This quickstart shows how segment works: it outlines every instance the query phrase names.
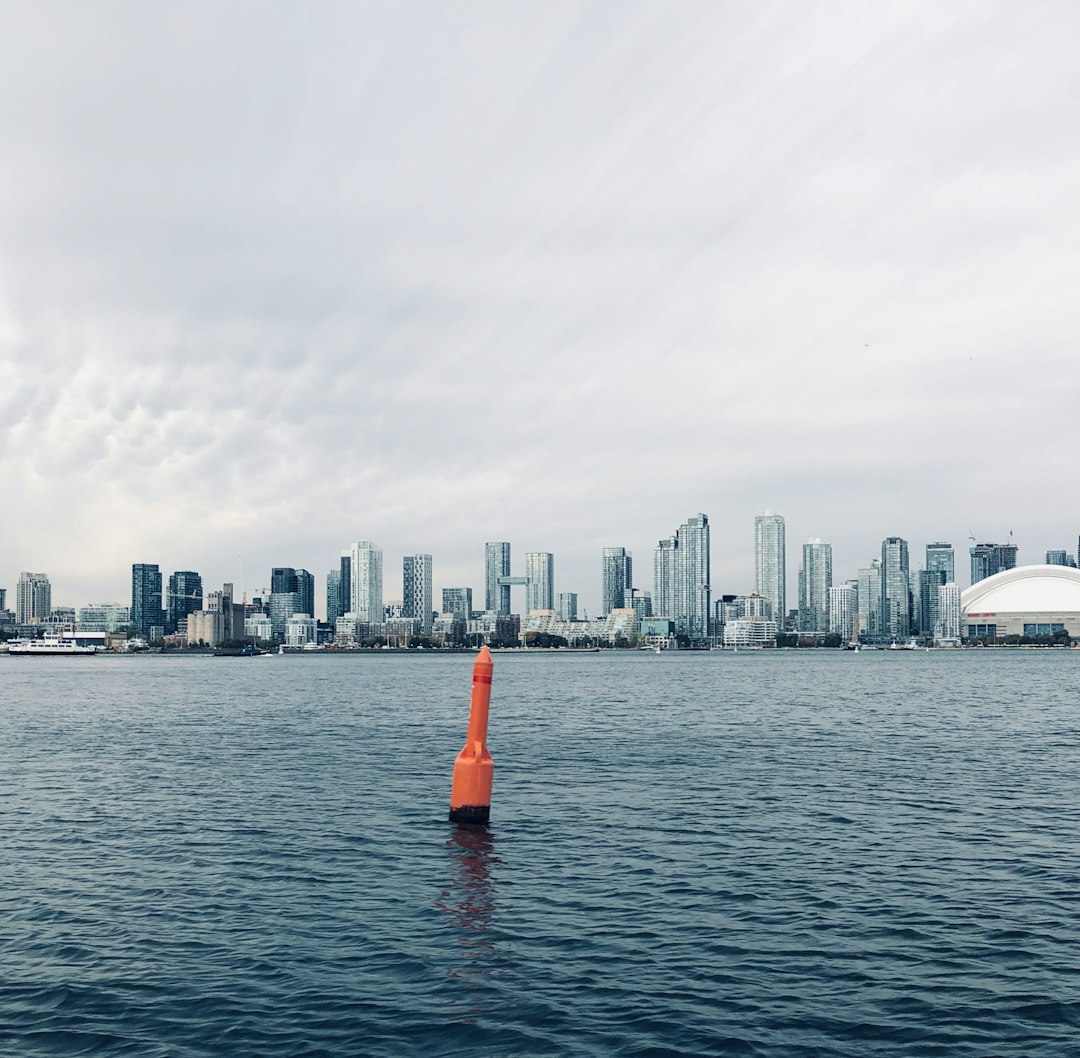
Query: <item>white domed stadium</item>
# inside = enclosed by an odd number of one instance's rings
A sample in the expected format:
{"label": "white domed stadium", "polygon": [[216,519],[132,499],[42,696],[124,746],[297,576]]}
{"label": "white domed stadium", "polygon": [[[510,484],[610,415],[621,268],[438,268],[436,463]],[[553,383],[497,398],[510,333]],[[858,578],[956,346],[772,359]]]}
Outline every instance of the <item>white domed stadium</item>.
{"label": "white domed stadium", "polygon": [[1080,636],[1080,569],[1057,565],[1031,565],[1010,569],[979,581],[961,593],[961,634],[967,639],[1010,636],[1045,637],[1068,633],[1075,637]]}

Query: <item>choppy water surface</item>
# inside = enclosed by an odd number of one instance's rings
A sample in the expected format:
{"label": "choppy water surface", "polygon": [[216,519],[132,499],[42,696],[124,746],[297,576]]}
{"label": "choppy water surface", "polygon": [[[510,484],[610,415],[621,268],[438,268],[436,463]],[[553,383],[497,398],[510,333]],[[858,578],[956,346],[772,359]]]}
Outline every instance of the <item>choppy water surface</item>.
{"label": "choppy water surface", "polygon": [[15,1055],[845,1055],[1050,1056],[1080,1054],[1080,653],[1034,652],[891,654],[780,651],[760,654],[496,656],[490,744],[497,765],[491,829],[452,828],[445,820],[452,762],[465,737],[471,657],[0,659],[0,1053]]}

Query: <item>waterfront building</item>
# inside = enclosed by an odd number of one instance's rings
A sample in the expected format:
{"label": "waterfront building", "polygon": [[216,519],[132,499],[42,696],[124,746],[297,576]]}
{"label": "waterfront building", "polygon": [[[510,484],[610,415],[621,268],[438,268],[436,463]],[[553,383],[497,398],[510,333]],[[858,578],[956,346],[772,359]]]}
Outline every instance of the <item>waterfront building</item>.
{"label": "waterfront building", "polygon": [[565,592],[557,594],[556,601],[556,612],[561,620],[569,622],[575,622],[578,618],[578,593],[570,592]]}
{"label": "waterfront building", "polygon": [[16,586],[16,622],[21,625],[28,625],[44,623],[52,613],[51,585],[47,574],[22,571]]}
{"label": "waterfront building", "polygon": [[829,591],[832,586],[832,553],[831,544],[823,543],[821,539],[815,537],[810,539],[802,546],[802,561],[799,572],[799,596],[798,631],[806,633],[825,633],[829,626]]}
{"label": "waterfront building", "polygon": [[352,579],[349,611],[355,614],[358,622],[382,622],[384,618],[383,591],[383,551],[370,541],[363,540],[356,543],[351,550],[351,571]]}
{"label": "waterfront building", "polygon": [[746,618],[756,618],[773,620],[770,614],[771,604],[764,597],[755,592],[748,595],[734,597],[731,610],[729,614],[731,619]]}
{"label": "waterfront building", "polygon": [[501,578],[510,578],[511,560],[511,543],[498,541],[485,543],[485,610],[505,614],[510,614],[510,585],[501,583]]}
{"label": "waterfront building", "polygon": [[287,620],[285,634],[285,644],[290,647],[303,648],[310,644],[314,645],[317,641],[317,624],[314,618],[305,613],[296,613]]}
{"label": "waterfront building", "polygon": [[293,614],[301,612],[300,607],[301,603],[299,593],[295,591],[271,592],[269,599],[268,615],[271,623],[271,640],[276,643],[284,643],[286,634],[286,628],[288,620]]}
{"label": "waterfront building", "polygon": [[858,606],[860,637],[869,642],[877,642],[885,635],[882,611],[882,574],[880,562],[875,558],[868,567],[858,570]]}
{"label": "waterfront building", "polygon": [[653,601],[654,615],[673,619],[675,614],[675,571],[678,542],[674,536],[659,541],[654,553],[654,584]]}
{"label": "waterfront building", "polygon": [[467,634],[469,641],[475,644],[481,642],[490,646],[516,646],[519,642],[520,620],[518,616],[493,610],[488,610],[469,619],[467,623]]}
{"label": "waterfront building", "polygon": [[191,613],[201,610],[203,605],[203,586],[200,574],[190,571],[175,571],[169,578],[165,602],[166,616],[166,629],[168,633],[176,632]]}
{"label": "waterfront building", "polygon": [[775,646],[778,630],[776,621],[762,617],[739,617],[725,623],[723,631],[723,646],[728,647],[754,649]]}
{"label": "waterfront building", "polygon": [[256,612],[245,616],[244,631],[245,638],[254,641],[268,642],[272,641],[272,624],[269,616],[263,613]]}
{"label": "waterfront building", "polygon": [[334,644],[342,647],[355,647],[358,642],[358,622],[355,614],[347,612],[339,616],[334,628]]}
{"label": "waterfront building", "polygon": [[908,639],[911,634],[911,583],[908,542],[902,538],[890,537],[882,541],[881,575],[883,636],[892,640]]}
{"label": "waterfront building", "polygon": [[633,609],[615,608],[608,613],[594,620],[570,622],[562,619],[552,610],[531,611],[523,621],[523,634],[527,637],[543,634],[565,638],[571,645],[602,644],[613,646],[637,646],[640,636],[640,622]]}
{"label": "waterfront building", "polygon": [[160,628],[163,632],[165,624],[165,616],[162,605],[162,578],[158,564],[137,563],[132,565],[132,586],[131,625],[133,633],[149,641],[158,637],[153,630]]}
{"label": "waterfront building", "polygon": [[526,590],[527,602],[526,613],[536,610],[554,610],[554,561],[552,553],[526,553],[526,575],[527,581]]}
{"label": "waterfront building", "polygon": [[1044,637],[1080,634],[1080,569],[1056,565],[1032,565],[1011,568],[980,581],[961,592],[961,634],[968,639],[1000,639],[1007,636]]}
{"label": "waterfront building", "polygon": [[297,597],[297,608],[295,612],[314,615],[315,581],[313,574],[305,570],[288,567],[277,567],[272,569],[271,582],[271,595],[285,595],[295,593]]}
{"label": "waterfront building", "polygon": [[641,619],[653,616],[652,605],[652,593],[632,588],[625,591],[621,609],[633,608]]}
{"label": "waterfront building", "polygon": [[676,533],[674,600],[675,613],[671,615],[674,619],[677,633],[687,636],[691,641],[702,641],[708,637],[710,628],[710,529],[707,515],[700,514],[688,518]]}
{"label": "waterfront building", "polygon": [[403,557],[403,617],[418,619],[421,634],[430,634],[432,619],[432,556],[428,554],[417,554]]}
{"label": "waterfront building", "polygon": [[944,583],[955,581],[955,554],[953,546],[949,543],[943,542],[935,542],[926,544],[925,555],[925,569],[929,571],[935,571],[944,575]]}
{"label": "waterfront building", "polygon": [[223,628],[223,613],[219,610],[207,610],[198,611],[187,615],[185,637],[188,646],[201,646],[213,648],[219,646],[224,639]]}
{"label": "waterfront building", "polygon": [[345,612],[342,602],[341,581],[342,573],[339,565],[339,568],[328,571],[326,579],[326,616],[327,622],[332,628],[340,616]]}
{"label": "waterfront building", "polygon": [[959,639],[961,632],[961,592],[959,586],[952,581],[938,587],[938,621],[933,630],[933,636],[937,641],[947,640],[954,641]]}
{"label": "waterfront building", "polygon": [[448,646],[460,646],[464,644],[465,640],[468,616],[459,613],[443,612],[434,619],[431,634],[436,641]]}
{"label": "waterfront building", "polygon": [[461,616],[467,621],[472,613],[472,589],[468,587],[442,588],[442,613]]}
{"label": "waterfront building", "polygon": [[622,547],[609,547],[602,550],[602,576],[601,611],[604,615],[614,609],[623,608],[627,590],[632,591],[632,555]]}
{"label": "waterfront building", "polygon": [[348,613],[352,604],[352,580],[351,549],[342,549],[339,560],[340,584],[340,599],[338,605],[340,609],[340,614]]}
{"label": "waterfront building", "polygon": [[296,569],[297,594],[299,598],[298,613],[314,617],[315,611],[315,579],[313,574],[304,569]]}
{"label": "waterfront building", "polygon": [[80,608],[78,612],[77,624],[80,631],[114,633],[130,625],[130,607],[112,603],[104,603]]}
{"label": "waterfront building", "polygon": [[[219,623],[220,638],[224,641],[238,641],[243,639],[246,615],[246,608],[241,604],[235,603],[232,583],[225,583],[221,591],[208,593],[205,602],[205,611],[220,614]],[[296,593],[289,593],[294,597]],[[193,615],[189,615],[189,621]]]}
{"label": "waterfront building", "polygon": [[1065,549],[1055,549],[1046,551],[1045,559],[1045,563],[1049,565],[1058,565],[1076,568],[1076,561]]}
{"label": "waterfront building", "polygon": [[767,601],[769,608],[769,616],[778,623],[783,621],[786,611],[786,556],[785,523],[783,516],[767,510],[762,514],[755,517],[755,591]]}
{"label": "waterfront building", "polygon": [[933,635],[940,619],[938,611],[939,588],[946,583],[955,582],[955,553],[951,544],[942,542],[926,544],[925,569],[918,572],[916,583],[916,597],[913,601],[913,630],[924,635]]}
{"label": "waterfront building", "polygon": [[850,581],[840,585],[831,586],[828,590],[828,632],[839,636],[846,642],[853,639],[858,611],[858,594],[856,586]]}
{"label": "waterfront building", "polygon": [[975,547],[969,548],[971,576],[971,585],[989,577],[1016,567],[1018,549],[1016,545],[1001,545],[993,543],[977,543]]}

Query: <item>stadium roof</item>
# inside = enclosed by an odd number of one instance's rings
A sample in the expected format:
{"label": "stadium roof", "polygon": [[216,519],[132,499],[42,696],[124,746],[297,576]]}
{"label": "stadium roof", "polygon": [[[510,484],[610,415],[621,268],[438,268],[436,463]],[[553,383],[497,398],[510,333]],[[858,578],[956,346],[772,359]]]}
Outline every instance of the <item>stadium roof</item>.
{"label": "stadium roof", "polygon": [[1029,565],[1008,570],[978,582],[961,593],[961,608],[964,613],[1001,613],[1080,612],[1080,569],[1057,565]]}

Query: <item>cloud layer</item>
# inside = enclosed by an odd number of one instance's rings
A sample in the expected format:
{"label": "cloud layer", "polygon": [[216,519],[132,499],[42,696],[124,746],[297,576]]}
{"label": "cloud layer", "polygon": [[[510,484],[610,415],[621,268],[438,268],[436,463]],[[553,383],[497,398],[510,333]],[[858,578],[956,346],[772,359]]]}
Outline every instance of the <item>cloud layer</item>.
{"label": "cloud layer", "polygon": [[598,603],[602,546],[632,547],[640,586],[651,589],[651,548],[693,512],[709,513],[714,533],[714,591],[752,587],[752,517],[767,505],[786,514],[793,570],[798,542],[814,534],[834,543],[836,577],[853,576],[893,533],[912,541],[1015,535],[1024,562],[1075,543],[1080,526],[1067,483],[1077,445],[1078,145],[1074,8],[913,3],[887,6],[731,4],[185,5],[14,6],[0,51],[0,486],[5,508],[0,581],[12,587],[20,569],[48,570],[58,603],[125,598],[132,561],[201,570],[210,583],[243,578],[249,593],[267,584],[270,565],[298,565],[322,575],[352,539],[374,539],[385,548],[389,598],[403,552],[433,552],[436,585],[481,584],[484,540],[511,539],[519,566],[527,549],[556,552],[556,590],[578,590],[590,609]]}

